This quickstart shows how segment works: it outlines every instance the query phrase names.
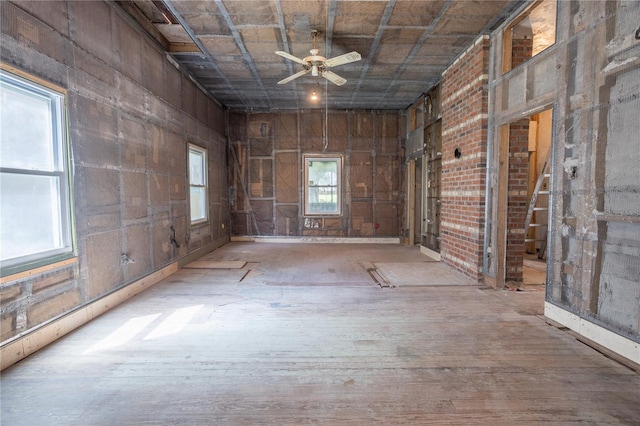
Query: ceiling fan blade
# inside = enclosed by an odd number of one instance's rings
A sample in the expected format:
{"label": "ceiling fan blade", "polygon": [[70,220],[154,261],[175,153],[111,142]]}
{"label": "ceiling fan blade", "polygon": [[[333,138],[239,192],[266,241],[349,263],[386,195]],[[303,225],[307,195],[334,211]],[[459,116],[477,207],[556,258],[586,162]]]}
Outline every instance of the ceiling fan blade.
{"label": "ceiling fan blade", "polygon": [[340,86],[344,85],[347,81],[347,80],[340,76],[330,71],[324,71],[321,76],[328,80],[337,85]]}
{"label": "ceiling fan blade", "polygon": [[301,59],[286,52],[282,51],[276,51],[275,53],[278,55],[298,63],[304,65],[309,65],[305,61]]}
{"label": "ceiling fan blade", "polygon": [[327,67],[331,67],[335,66],[349,63],[361,60],[362,58],[358,52],[354,51],[332,58],[328,59],[324,62]]}
{"label": "ceiling fan blade", "polygon": [[310,68],[309,70],[304,70],[290,76],[278,82],[277,84],[281,85],[289,82],[310,72]]}

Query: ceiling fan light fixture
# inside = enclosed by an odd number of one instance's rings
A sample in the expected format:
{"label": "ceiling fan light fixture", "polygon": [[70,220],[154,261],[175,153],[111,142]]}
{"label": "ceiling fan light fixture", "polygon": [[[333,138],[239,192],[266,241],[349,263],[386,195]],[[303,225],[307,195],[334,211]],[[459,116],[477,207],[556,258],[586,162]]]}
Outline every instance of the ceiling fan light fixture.
{"label": "ceiling fan light fixture", "polygon": [[316,65],[312,65],[312,76],[317,76],[319,75],[318,68]]}

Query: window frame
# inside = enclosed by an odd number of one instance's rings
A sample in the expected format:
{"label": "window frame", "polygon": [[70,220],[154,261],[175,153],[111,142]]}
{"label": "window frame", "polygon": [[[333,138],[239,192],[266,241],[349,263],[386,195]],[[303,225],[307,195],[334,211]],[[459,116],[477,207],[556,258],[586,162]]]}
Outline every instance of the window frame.
{"label": "window frame", "polygon": [[1,260],[0,276],[5,280],[15,274],[59,263],[76,257],[76,246],[73,209],[72,182],[72,173],[68,121],[67,91],[64,89],[9,66],[0,63],[0,79],[5,87],[34,96],[40,97],[48,100],[50,108],[49,117],[51,128],[52,155],[50,168],[40,167],[32,162],[31,167],[25,166],[10,165],[4,166],[0,164],[0,175],[13,175],[35,177],[46,177],[51,178],[51,184],[56,184],[56,190],[51,193],[57,197],[51,198],[48,207],[58,213],[55,223],[51,228],[52,235],[57,234],[56,238],[60,241],[58,247],[43,249],[33,253],[19,255]]}
{"label": "window frame", "polygon": [[[333,217],[342,215],[342,194],[343,186],[342,177],[343,159],[341,155],[335,154],[306,154],[303,159],[303,167],[304,189],[303,194],[304,198],[303,203],[305,217],[313,217],[328,216]],[[336,162],[337,166],[337,170],[336,185],[309,185],[309,163],[314,161],[331,162]],[[337,199],[336,204],[337,206],[336,211],[319,211],[311,209],[309,201],[309,192],[310,188],[318,188],[320,187],[335,187]]]}
{"label": "window frame", "polygon": [[[193,226],[203,224],[209,222],[209,202],[208,167],[208,150],[197,145],[189,143],[187,157],[188,165],[187,169],[189,188],[189,207],[190,225]],[[194,211],[193,206],[194,199],[192,193],[194,188],[204,188],[203,199],[203,203],[202,207],[204,212],[204,217],[199,217],[194,219],[193,214]],[[192,183],[192,171],[191,154],[194,153],[202,157],[200,163],[202,170],[201,183]]]}
{"label": "window frame", "polygon": [[503,75],[508,73],[519,66],[528,62],[533,58],[557,44],[558,36],[557,21],[558,23],[558,0],[551,0],[555,2],[554,31],[554,42],[516,66],[513,66],[512,60],[513,48],[513,30],[521,24],[526,19],[531,15],[533,11],[544,4],[545,0],[536,0],[528,6],[505,26],[502,35],[502,40],[503,44],[502,49],[502,73]]}

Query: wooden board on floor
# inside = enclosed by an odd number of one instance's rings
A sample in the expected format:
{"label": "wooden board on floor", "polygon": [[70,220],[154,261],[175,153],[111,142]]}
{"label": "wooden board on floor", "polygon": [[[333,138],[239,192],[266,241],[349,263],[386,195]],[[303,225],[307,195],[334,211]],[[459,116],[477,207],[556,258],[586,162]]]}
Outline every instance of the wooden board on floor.
{"label": "wooden board on floor", "polygon": [[393,286],[403,287],[412,286],[431,286],[454,285],[471,285],[475,284],[462,275],[454,273],[447,267],[437,262],[409,262],[385,263],[375,262],[376,271],[381,275]]}
{"label": "wooden board on floor", "polygon": [[246,265],[247,261],[215,261],[199,260],[188,264],[183,268],[202,269],[242,269]]}

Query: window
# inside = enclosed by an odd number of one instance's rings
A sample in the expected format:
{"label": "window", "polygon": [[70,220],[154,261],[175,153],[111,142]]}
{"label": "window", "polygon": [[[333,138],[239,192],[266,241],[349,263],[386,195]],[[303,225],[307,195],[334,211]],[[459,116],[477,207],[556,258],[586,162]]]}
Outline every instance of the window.
{"label": "window", "polygon": [[199,147],[193,145],[189,145],[189,174],[190,196],[190,210],[191,224],[196,224],[208,221],[207,184],[207,151]]}
{"label": "window", "polygon": [[63,90],[55,90],[4,70],[0,70],[0,252],[3,276],[51,263],[70,257],[73,252],[68,157],[66,136],[65,95]]}
{"label": "window", "polygon": [[517,18],[506,28],[503,34],[504,47],[503,62],[503,73],[507,72],[543,51],[555,43],[556,35],[556,20],[557,0],[541,0],[536,3]]}
{"label": "window", "polygon": [[341,213],[341,157],[309,156],[305,158],[305,215],[335,215]]}

